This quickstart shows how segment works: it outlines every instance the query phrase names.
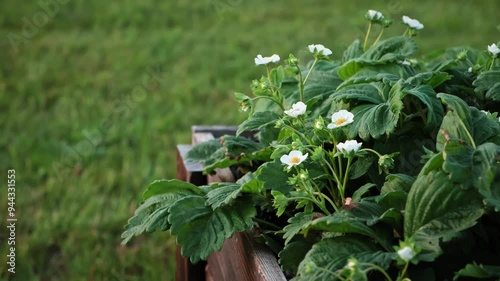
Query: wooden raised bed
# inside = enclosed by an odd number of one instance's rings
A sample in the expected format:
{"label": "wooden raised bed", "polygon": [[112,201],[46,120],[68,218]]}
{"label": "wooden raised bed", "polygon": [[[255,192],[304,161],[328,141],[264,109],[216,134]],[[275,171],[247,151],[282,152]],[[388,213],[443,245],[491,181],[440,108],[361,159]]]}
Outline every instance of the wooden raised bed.
{"label": "wooden raised bed", "polygon": [[[230,239],[225,242],[221,251],[214,253],[208,258],[207,262],[200,262],[196,264],[191,264],[188,259],[181,257],[179,246],[177,250],[176,281],[197,281],[201,280],[214,281],[281,281],[286,279],[279,266],[275,255],[266,245],[258,243],[253,239],[253,234],[249,232],[237,233]],[[192,145],[178,145],[177,148],[177,179],[192,183],[196,185],[203,185],[214,182],[229,182],[235,180],[231,172],[227,169],[217,170],[215,175],[203,176],[201,165],[187,162],[185,160],[185,156],[192,146],[203,141],[219,137],[226,134],[234,134],[237,127],[213,126],[208,127],[200,126],[194,126],[192,129]]]}

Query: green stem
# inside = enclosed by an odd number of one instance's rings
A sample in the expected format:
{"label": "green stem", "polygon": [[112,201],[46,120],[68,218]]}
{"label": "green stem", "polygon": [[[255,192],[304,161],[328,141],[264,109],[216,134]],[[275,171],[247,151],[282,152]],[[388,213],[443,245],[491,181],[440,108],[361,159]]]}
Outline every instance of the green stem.
{"label": "green stem", "polygon": [[[324,159],[325,162],[330,169],[332,173],[337,184],[338,185],[340,185],[341,182],[337,174],[337,169],[329,163],[327,159]],[[333,159],[331,159],[333,163],[334,162]]]}
{"label": "green stem", "polygon": [[366,265],[370,266],[369,268],[365,269],[365,272],[368,272],[372,270],[376,270],[383,274],[387,281],[392,281],[392,279],[387,273],[384,269],[374,264],[366,263],[360,263],[360,265]]}
{"label": "green stem", "polygon": [[[328,183],[328,184],[327,188],[330,193],[331,197],[335,199],[335,193],[333,188],[329,188],[332,187],[334,185],[330,177],[327,177]],[[321,163],[321,167],[323,168],[325,175],[327,175],[329,174],[327,166],[324,165],[324,163]]]}
{"label": "green stem", "polygon": [[285,109],[283,105],[273,97],[265,96],[256,96],[258,97],[254,97],[253,100],[254,101],[262,98],[266,99],[270,99],[271,100],[277,104],[278,104],[281,109],[282,110],[284,111]]}
{"label": "green stem", "polygon": [[300,101],[303,101],[304,91],[304,85],[302,77],[302,73],[299,67],[300,66],[296,66],[298,71],[299,81],[299,87]]}
{"label": "green stem", "polygon": [[285,124],[284,125],[284,126],[292,130],[293,131],[307,143],[309,141],[308,137],[307,137],[302,133],[293,127],[289,125]]}
{"label": "green stem", "polygon": [[259,224],[264,225],[265,225],[276,230],[282,230],[282,227],[280,227],[274,224],[258,218],[254,217],[253,220]]}
{"label": "green stem", "polygon": [[409,262],[406,262],[405,266],[404,266],[403,270],[400,275],[399,275],[397,280],[402,280],[406,274],[406,272],[408,268]]}
{"label": "green stem", "polygon": [[330,274],[334,276],[338,279],[342,281],[346,281],[347,280],[338,274],[334,272],[324,268],[318,267],[317,266],[313,269],[317,269],[325,272]]}
{"label": "green stem", "polygon": [[367,32],[364,40],[363,47],[363,51],[366,51],[366,46],[369,35],[371,31],[372,26],[372,22],[370,20]]}
{"label": "green stem", "polygon": [[470,141],[472,146],[474,147],[472,148],[476,148],[476,145],[472,136],[467,128],[463,122],[464,121],[460,118],[456,118],[460,121],[459,123],[463,128],[465,131]]}
{"label": "green stem", "polygon": [[423,110],[421,105],[419,101],[415,101],[414,103],[416,107],[418,112],[419,112],[423,122],[425,123],[423,124],[427,124],[427,117]]}
{"label": "green stem", "polygon": [[[325,198],[332,206],[335,210],[337,213],[338,211],[338,209],[335,203],[326,195],[321,192],[321,190],[318,185],[317,185],[315,181],[311,181],[315,188],[316,188],[318,196],[322,197],[322,199],[323,203]],[[330,192],[331,194],[331,191]]]}
{"label": "green stem", "polygon": [[372,46],[376,44],[380,40],[382,35],[383,35],[385,29],[386,28],[382,26],[382,28],[378,36],[372,45]]}
{"label": "green stem", "polygon": [[[337,212],[339,211],[337,206],[328,196],[324,196],[324,200],[325,198],[332,206],[335,210]],[[317,193],[321,194],[323,193],[319,192]]]}
{"label": "green stem", "polygon": [[493,67],[496,57],[497,56],[493,57],[493,59],[489,68],[490,71]]}
{"label": "green stem", "polygon": [[[404,33],[403,36],[404,36],[409,32],[409,28],[407,28]],[[410,35],[410,37],[411,37],[411,36]]]}
{"label": "green stem", "polygon": [[318,60],[316,57],[315,59],[306,76],[303,82],[304,86],[305,85],[314,67]]}
{"label": "green stem", "polygon": [[[338,161],[339,169],[339,177],[341,181],[342,183],[343,181],[343,176],[342,161],[341,157],[337,157]],[[335,150],[334,151],[335,153]]]}
{"label": "green stem", "polygon": [[372,149],[368,148],[364,148],[360,150],[371,152],[375,154],[380,158],[382,157],[382,155],[376,151]]}
{"label": "green stem", "polygon": [[[327,215],[331,215],[331,214],[328,210],[325,205],[324,194],[323,195],[317,187],[318,191],[319,192],[316,192],[312,191],[307,188],[308,187],[304,180],[302,179],[301,179],[305,189],[312,197],[312,202],[313,202]],[[314,195],[317,193],[321,201],[318,201]]]}
{"label": "green stem", "polygon": [[304,129],[304,131],[305,131],[310,142],[308,143],[313,144],[313,136],[310,135],[310,130],[307,130],[307,128],[305,122],[301,117],[300,115],[298,118],[298,119]]}
{"label": "green stem", "polygon": [[349,157],[348,159],[347,166],[345,171],[344,182],[343,180],[342,191],[342,195],[341,193],[342,199],[344,199],[346,186],[348,177],[348,175],[350,168],[352,160],[352,157]]}

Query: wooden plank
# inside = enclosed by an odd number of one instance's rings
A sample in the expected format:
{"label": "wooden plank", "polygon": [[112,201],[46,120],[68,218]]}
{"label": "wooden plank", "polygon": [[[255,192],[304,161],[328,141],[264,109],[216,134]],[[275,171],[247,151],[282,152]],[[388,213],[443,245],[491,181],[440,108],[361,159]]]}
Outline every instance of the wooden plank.
{"label": "wooden plank", "polygon": [[221,251],[213,254],[208,258],[206,271],[208,276],[215,280],[225,280],[230,281],[234,280],[243,281],[282,281],[286,279],[277,263],[276,257],[267,246],[256,242],[251,233],[246,232],[244,233],[237,233],[230,239],[226,240]]}
{"label": "wooden plank", "polygon": [[216,138],[220,137],[224,135],[235,135],[236,132],[238,127],[236,126],[192,126],[192,133],[210,133]]}

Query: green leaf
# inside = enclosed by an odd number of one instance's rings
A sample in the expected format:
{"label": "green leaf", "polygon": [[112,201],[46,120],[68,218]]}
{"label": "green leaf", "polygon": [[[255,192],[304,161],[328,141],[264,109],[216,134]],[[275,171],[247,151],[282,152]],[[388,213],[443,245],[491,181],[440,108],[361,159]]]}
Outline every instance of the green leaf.
{"label": "green leaf", "polygon": [[358,234],[365,235],[374,239],[381,244],[384,248],[389,249],[393,246],[387,238],[389,237],[382,231],[376,231],[364,223],[364,221],[356,217],[341,213],[334,213],[334,214],[316,219],[306,226],[305,231],[316,230],[324,231],[328,232]]}
{"label": "green leaf", "polygon": [[205,198],[201,196],[188,196],[177,201],[170,209],[169,221],[171,224],[171,234],[177,236],[177,243],[181,245],[181,254],[185,257],[189,256],[192,263],[195,263],[202,259],[206,259],[209,255],[215,251],[220,251],[225,240],[231,237],[235,232],[239,232],[251,229],[253,226],[252,218],[256,216],[256,212],[252,201],[239,200],[231,206],[223,206],[214,210],[206,204]]}
{"label": "green leaf", "polygon": [[360,198],[373,187],[376,187],[376,185],[372,183],[368,183],[360,187],[353,193],[352,197],[352,201],[354,202],[358,202],[362,199]]}
{"label": "green leaf", "polygon": [[457,141],[450,141],[445,144],[443,154],[445,161],[443,164],[443,171],[449,175],[449,179],[454,183],[461,186],[464,190],[472,187],[471,171],[473,163],[473,157],[475,150],[474,148],[461,142]]}
{"label": "green leaf", "polygon": [[455,112],[456,112],[459,117],[466,122],[467,128],[470,128],[470,124],[471,114],[469,107],[465,101],[458,97],[453,95],[442,93],[440,93],[436,96],[441,99],[443,103],[447,105],[449,109],[450,109]]}
{"label": "green leaf", "polygon": [[256,178],[255,174],[251,172],[248,172],[248,173],[238,180],[237,183],[241,184],[243,186],[241,188],[242,192],[252,193],[256,194],[261,193],[264,189],[263,185],[264,183]]}
{"label": "green leaf", "polygon": [[490,118],[485,114],[476,108],[470,107],[460,98],[450,95],[441,93],[436,95],[444,101],[450,110],[444,118],[437,139],[437,150],[442,151],[445,142],[446,142],[450,139],[459,139],[471,145],[475,144],[476,146],[495,139],[500,133],[500,124],[497,120]]}
{"label": "green leaf", "polygon": [[203,142],[195,146],[190,150],[188,152],[186,156],[187,161],[200,163],[204,166],[210,165],[221,159],[225,157],[225,151],[220,143],[220,139],[214,139],[207,141]]}
{"label": "green leaf", "polygon": [[486,92],[486,97],[495,101],[500,101],[500,70],[491,70],[489,71],[485,71],[481,72],[473,83],[476,92],[481,93]]}
{"label": "green leaf", "polygon": [[156,180],[151,183],[144,192],[142,196],[143,200],[145,200],[151,197],[156,195],[175,194],[186,194],[184,195],[191,194],[203,194],[203,192],[196,186],[190,183],[173,179],[168,180]]}
{"label": "green leaf", "polygon": [[500,147],[492,143],[484,143],[475,150],[473,158],[474,160],[471,167],[471,173],[472,185],[479,190],[479,191],[489,205],[494,207],[495,211],[500,212],[500,165],[498,161],[498,158],[500,154]]}
{"label": "green leaf", "polygon": [[[354,121],[350,126],[348,137],[353,138],[358,134],[362,139],[367,140],[371,137],[377,139],[384,135],[388,135],[394,131],[398,122],[400,113],[403,108],[401,87],[401,83],[398,83],[392,87],[378,83],[372,83],[367,85],[363,84],[364,91],[358,93],[350,92],[351,87],[358,89],[361,85],[355,85],[344,88],[336,95],[336,99],[351,99],[370,102],[370,104],[365,104],[357,106],[351,111],[355,116]],[[365,87],[371,87],[370,91]]]}
{"label": "green leaf", "polygon": [[481,217],[484,211],[481,199],[476,191],[472,190],[461,190],[457,185],[450,181],[446,173],[445,173],[438,168],[425,173],[420,174],[413,185],[408,196],[405,211],[405,237],[412,238],[423,248],[433,252],[428,258],[431,260],[439,254],[439,246],[435,244],[439,238],[471,227],[476,224],[476,220]]}
{"label": "green leaf", "polygon": [[495,142],[495,140],[500,134],[500,123],[497,118],[491,118],[486,114],[478,109],[473,107],[470,108],[472,117],[471,120],[472,131],[471,132],[477,146],[487,142]]}
{"label": "green leaf", "polygon": [[348,79],[338,86],[337,91],[347,86],[355,84],[363,84],[373,82],[381,82],[392,86],[398,82],[404,74],[403,69],[400,65],[390,64],[386,65],[365,66],[354,74]]}
{"label": "green leaf", "polygon": [[342,63],[344,63],[348,61],[359,57],[363,54],[363,49],[360,40],[356,40],[344,51],[342,59]]}
{"label": "green leaf", "polygon": [[359,57],[350,60],[344,63],[338,70],[338,74],[341,79],[345,81],[362,69],[363,67],[373,65],[382,65],[390,63],[397,63],[403,61],[407,57],[412,55],[416,49],[416,45],[411,37],[399,36],[397,37],[393,37],[379,42],[366,51],[364,54]]}
{"label": "green leaf", "polygon": [[385,194],[389,193],[393,191],[400,191],[409,192],[410,189],[415,180],[415,178],[405,174],[391,174],[386,177],[386,181],[382,187],[381,190],[381,194]]}
{"label": "green leaf", "polygon": [[341,79],[345,81],[356,74],[356,73],[362,69],[363,65],[357,61],[360,59],[353,59],[346,62],[340,67],[338,71],[338,75]]}
{"label": "green leaf", "polygon": [[203,191],[196,186],[182,181],[174,180],[157,180],[150,184],[143,195],[144,202],[142,202],[135,212],[133,217],[129,219],[128,223],[125,227],[126,229],[121,236],[122,240],[122,244],[125,244],[132,238],[139,235],[144,232],[153,232],[158,230],[163,231],[169,229],[170,225],[168,222],[169,209],[176,201],[186,196],[193,195],[202,195]]}
{"label": "green leaf", "polygon": [[395,36],[379,42],[375,45],[371,47],[367,50],[363,56],[363,58],[369,58],[367,59],[378,61],[393,62],[397,60],[403,60],[407,57],[412,55],[416,51],[417,47],[413,39],[405,36]]}
{"label": "green leaf", "polygon": [[305,240],[298,240],[300,241],[295,241],[286,245],[283,249],[279,254],[279,263],[281,266],[282,270],[288,273],[295,275],[297,272],[298,267],[300,263],[304,258],[308,251],[312,248],[313,244],[312,242]]}
{"label": "green leaf", "polygon": [[288,221],[289,224],[284,227],[283,229],[284,233],[283,237],[285,240],[285,245],[287,245],[295,235],[297,235],[306,225],[310,224],[314,216],[314,213],[302,212],[298,212],[300,213],[296,213],[294,217],[291,217]]}
{"label": "green leaf", "polygon": [[270,73],[270,83],[276,88],[280,88],[285,76],[285,72],[283,67],[282,66],[278,66],[278,67],[271,70]]}
{"label": "green leaf", "polygon": [[470,130],[467,128],[463,119],[461,119],[457,113],[453,111],[448,111],[444,118],[437,136],[437,140],[436,149],[439,151],[443,151],[445,146],[447,142],[451,140],[464,142],[468,145],[472,146],[473,138]]}
{"label": "green leaf", "polygon": [[297,275],[294,280],[299,281],[309,281],[338,280],[334,273],[345,266],[348,258],[353,257],[362,263],[367,262],[378,265],[385,270],[390,266],[392,260],[396,254],[381,251],[379,247],[368,240],[360,237],[352,236],[343,236],[332,238],[324,239],[313,246],[299,266]]}
{"label": "green leaf", "polygon": [[428,110],[427,114],[427,118],[426,129],[434,129],[438,128],[441,123],[444,116],[444,110],[442,105],[435,92],[431,86],[427,85],[420,85],[413,89],[403,90],[404,93],[417,97],[425,106]]}
{"label": "green leaf", "polygon": [[254,161],[268,161],[272,152],[271,148],[267,148],[261,143],[253,141],[245,137],[225,135],[219,139],[215,139],[200,143],[192,148],[187,155],[187,160],[193,162],[200,162],[204,167],[204,173],[212,173],[217,168],[226,168],[238,164],[245,164]]}
{"label": "green leaf", "polygon": [[238,196],[241,192],[242,187],[238,184],[234,183],[216,183],[211,185],[213,189],[207,193],[206,205],[209,206],[214,210],[222,206],[230,205]]}
{"label": "green leaf", "polygon": [[256,112],[248,119],[239,125],[238,129],[236,133],[238,135],[245,131],[257,130],[265,126],[275,122],[280,119],[279,115],[273,112],[267,111],[263,111],[261,112]]}
{"label": "green leaf", "polygon": [[460,279],[458,278],[460,277],[470,277],[482,279],[491,278],[500,278],[500,266],[495,266],[479,264],[474,263],[472,264],[467,264],[464,268],[455,273],[454,280]]}
{"label": "green leaf", "polygon": [[[403,219],[402,212],[393,208],[387,208],[379,204],[365,201],[361,203],[349,213],[352,216],[357,218],[364,222],[369,226],[373,226],[377,224],[382,222],[390,226],[398,233],[403,234]],[[390,241],[392,238],[392,231],[384,233],[383,224],[382,227],[374,228],[374,231],[381,237],[377,239],[384,242],[385,247],[390,247]]]}
{"label": "green leaf", "polygon": [[418,86],[422,84],[425,84],[431,87],[431,88],[435,88],[446,81],[452,78],[452,76],[445,72],[435,71],[430,71],[432,72],[428,72],[418,73],[418,74],[407,79],[406,78],[405,84],[408,84],[414,86]]}
{"label": "green leaf", "polygon": [[375,157],[371,155],[366,156],[358,158],[357,159],[352,165],[349,171],[349,179],[356,179],[361,177],[361,176],[365,175],[373,163],[375,159]]}
{"label": "green leaf", "polygon": [[288,194],[289,192],[293,190],[293,186],[288,183],[289,175],[288,173],[284,171],[284,167],[279,160],[274,160],[276,161],[264,163],[259,169],[259,174],[257,178],[264,183],[264,188],[268,190],[275,190],[279,191],[284,194]]}
{"label": "green leaf", "polygon": [[287,206],[288,206],[288,198],[282,193],[276,190],[272,190],[271,193],[271,194],[273,197],[273,207],[276,208],[276,216],[280,217],[284,212],[285,211]]}
{"label": "green leaf", "polygon": [[393,208],[402,212],[405,208],[408,193],[406,191],[402,191],[396,190],[397,191],[393,191],[386,193],[385,193],[377,197],[376,202],[381,206],[387,209]]}
{"label": "green leaf", "polygon": [[251,140],[247,137],[237,136],[226,135],[220,138],[220,142],[224,147],[227,155],[234,156],[241,156],[259,151],[265,148],[265,146],[258,142]]}

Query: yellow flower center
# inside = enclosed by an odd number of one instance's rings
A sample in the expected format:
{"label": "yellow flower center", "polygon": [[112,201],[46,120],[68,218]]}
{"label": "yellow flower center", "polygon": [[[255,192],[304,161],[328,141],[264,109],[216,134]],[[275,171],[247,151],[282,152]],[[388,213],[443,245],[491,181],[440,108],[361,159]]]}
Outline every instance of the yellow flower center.
{"label": "yellow flower center", "polygon": [[300,162],[300,158],[296,156],[292,156],[290,159],[290,163],[295,164],[301,163]]}
{"label": "yellow flower center", "polygon": [[346,122],[347,121],[346,119],[341,117],[342,118],[340,118],[335,121],[335,125],[340,125]]}

